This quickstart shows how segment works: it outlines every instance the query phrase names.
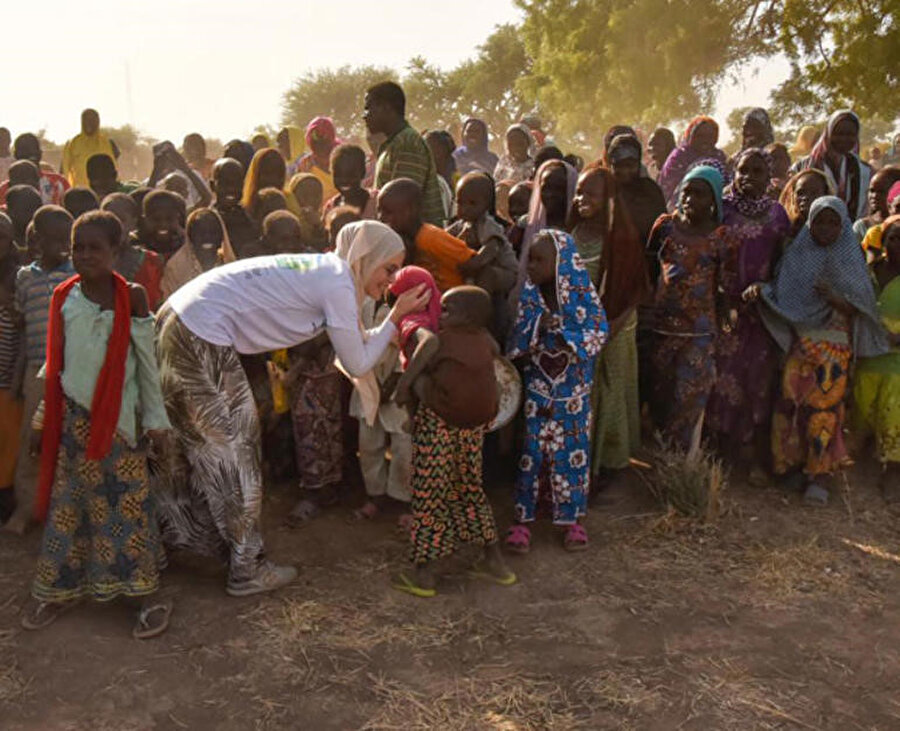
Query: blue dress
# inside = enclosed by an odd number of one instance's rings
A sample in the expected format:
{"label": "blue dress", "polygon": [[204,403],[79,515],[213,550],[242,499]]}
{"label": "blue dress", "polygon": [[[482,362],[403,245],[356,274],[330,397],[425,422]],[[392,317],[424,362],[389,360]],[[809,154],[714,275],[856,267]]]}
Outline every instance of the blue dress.
{"label": "blue dress", "polygon": [[[552,522],[559,525],[571,525],[586,513],[590,474],[591,428],[591,391],[596,359],[607,338],[608,327],[599,296],[578,254],[572,236],[560,231],[546,230],[538,233],[551,235],[557,248],[556,277],[558,311],[552,313],[538,288],[528,280],[519,297],[516,320],[508,347],[509,358],[524,360],[526,436],[516,486],[515,520],[522,523],[535,520],[539,504],[552,502]],[[550,326],[541,327],[540,323],[543,314],[550,316]]]}

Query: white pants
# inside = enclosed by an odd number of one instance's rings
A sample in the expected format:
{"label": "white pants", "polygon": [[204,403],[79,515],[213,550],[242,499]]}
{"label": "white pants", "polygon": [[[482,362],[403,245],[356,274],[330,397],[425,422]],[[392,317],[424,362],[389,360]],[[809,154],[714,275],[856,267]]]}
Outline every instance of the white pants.
{"label": "white pants", "polygon": [[387,432],[378,420],[374,426],[369,426],[361,419],[359,437],[359,460],[367,494],[371,497],[386,495],[396,500],[408,503],[411,499],[412,453],[412,436],[404,432]]}

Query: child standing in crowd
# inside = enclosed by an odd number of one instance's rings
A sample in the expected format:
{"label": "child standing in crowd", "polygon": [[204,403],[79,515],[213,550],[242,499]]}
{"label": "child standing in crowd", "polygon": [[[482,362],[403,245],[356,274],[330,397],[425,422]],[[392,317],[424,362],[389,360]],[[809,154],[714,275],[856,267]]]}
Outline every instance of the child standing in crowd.
{"label": "child standing in crowd", "polygon": [[498,181],[502,180],[509,181],[513,185],[519,182],[530,180],[534,173],[534,163],[533,156],[534,140],[529,129],[526,125],[520,123],[512,125],[506,130],[505,139],[505,153],[501,155],[493,172],[493,177]]}
{"label": "child standing in crowd", "polygon": [[288,207],[297,217],[302,229],[302,237],[306,246],[312,251],[323,251],[326,245],[327,235],[322,222],[323,190],[321,180],[311,173],[298,173],[292,178],[289,186],[291,197]]}
{"label": "child standing in crowd", "polygon": [[832,192],[828,179],[821,171],[814,169],[808,169],[792,176],[785,186],[780,197],[780,202],[787,214],[791,224],[788,242],[798,235],[802,228],[806,225],[812,203],[818,198],[828,195]]}
{"label": "child standing in crowd", "polygon": [[547,229],[537,233],[529,249],[527,269],[528,278],[520,294],[516,318],[508,348],[508,358],[523,360],[524,370],[526,435],[516,485],[515,524],[510,528],[506,541],[507,548],[520,554],[530,551],[531,534],[527,524],[535,521],[542,508],[550,507],[552,524],[565,527],[564,546],[569,551],[584,550],[588,543],[587,532],[579,522],[586,513],[590,478],[591,416],[591,389],[596,359],[607,337],[607,324],[599,296],[577,252],[574,240],[565,232]]}
{"label": "child standing in crowd", "polygon": [[764,322],[787,357],[783,371],[780,395],[776,402],[771,434],[775,473],[782,475],[800,468],[804,479],[806,504],[822,505],[828,501],[831,476],[845,464],[847,455],[843,436],[845,405],[851,360],[855,357],[868,358],[885,354],[890,348],[879,318],[873,286],[844,202],[830,195],[814,201],[807,224],[786,251],[773,283],[749,288],[747,299],[762,298]]}
{"label": "child standing in crowd", "polygon": [[70,237],[72,218],[66,210],[57,206],[42,206],[34,216],[35,245],[37,258],[31,265],[20,269],[16,281],[16,309],[24,319],[24,373],[22,383],[24,402],[15,479],[17,505],[14,513],[3,529],[22,535],[29,527],[33,513],[33,505],[38,466],[30,451],[30,430],[31,420],[43,395],[43,381],[37,376],[45,360],[48,329],[48,315],[51,296],[56,286],[72,276],[74,271],[69,257]]}
{"label": "child standing in crowd", "polygon": [[89,188],[73,187],[68,190],[63,197],[63,207],[72,215],[73,219],[77,218],[84,213],[93,210],[98,210],[100,206],[100,202],[94,191]]}
{"label": "child standing in crowd", "polygon": [[212,190],[215,194],[214,208],[222,218],[237,258],[247,258],[255,254],[259,236],[258,227],[241,203],[241,198],[244,181],[244,167],[236,160],[228,157],[218,160],[213,166]]}
{"label": "child standing in crowd", "polygon": [[340,206],[331,209],[324,217],[324,223],[328,238],[328,251],[334,251],[336,244],[337,234],[345,225],[362,220],[358,209],[350,206]]}
{"label": "child standing in crowd", "polygon": [[579,177],[570,218],[571,231],[578,252],[600,296],[609,324],[609,340],[599,356],[593,382],[592,405],[594,418],[591,460],[596,487],[615,482],[640,445],[640,413],[638,387],[637,308],[650,292],[643,244],[625,206],[611,171],[591,164]]}
{"label": "child standing in crowd", "polygon": [[121,222],[123,239],[120,246],[116,264],[116,271],[128,280],[144,287],[151,311],[156,311],[162,302],[161,283],[165,263],[160,255],[143,247],[138,243],[137,232],[140,221],[140,207],[129,195],[122,193],[112,193],[106,197],[101,205],[101,210],[112,212]]}
{"label": "child standing in crowd", "polygon": [[185,230],[184,242],[177,252],[166,263],[161,283],[162,299],[166,299],[179,288],[194,278],[218,265],[236,260],[223,221],[214,208],[198,208],[192,212],[188,218]]}
{"label": "child standing in crowd", "polygon": [[153,344],[153,322],[143,290],[113,272],[122,227],[113,213],[98,212],[85,215],[72,227],[72,254],[77,273],[54,291],[49,310],[45,395],[34,427],[42,432],[41,469],[36,514],[47,521],[32,591],[35,600],[21,621],[30,630],[45,628],[78,599],[86,597],[105,602],[120,597],[142,601],[132,635],[139,640],[157,636],[167,629],[172,603],[149,598],[159,589],[159,568],[163,555],[150,494],[146,455],[139,438],[142,432],[161,450],[169,424],[161,394]]}
{"label": "child standing in crowd", "polygon": [[39,193],[31,186],[17,185],[9,189],[6,204],[6,211],[13,224],[14,238],[15,245],[31,259],[33,253],[28,251],[26,236],[26,231],[36,212],[42,205]]}
{"label": "child standing in crowd", "polygon": [[466,286],[449,290],[442,299],[437,336],[420,325],[416,330],[417,347],[397,388],[397,403],[404,406],[418,400],[414,420],[411,571],[400,573],[393,587],[419,597],[435,596],[434,562],[455,552],[464,542],[484,546],[484,556],[472,567],[472,575],[506,586],[516,583],[516,577],[506,566],[500,551],[495,521],[482,485],[482,451],[485,426],[496,416],[499,401],[493,362],[500,349],[486,329],[492,315],[490,297],[478,288]]}
{"label": "child standing in crowd", "polygon": [[366,158],[364,150],[356,145],[341,144],[332,151],[331,163],[334,184],[339,192],[325,203],[324,210],[325,215],[336,206],[350,205],[358,209],[363,219],[375,219],[377,215],[377,194],[364,188],[362,184],[366,174]]}
{"label": "child standing in crowd", "polygon": [[15,503],[13,482],[19,445],[22,411],[22,402],[17,393],[17,364],[21,348],[20,317],[15,308],[15,284],[18,267],[18,255],[13,242],[13,224],[5,214],[0,213],[0,525],[4,524],[12,514]]}
{"label": "child standing in crowd", "polygon": [[505,301],[516,280],[517,264],[515,253],[506,237],[505,230],[496,218],[496,206],[493,180],[485,173],[472,172],[465,175],[459,181],[456,196],[458,220],[448,227],[448,232],[468,245],[477,254],[459,265],[459,270],[469,282],[484,289],[491,295],[494,306],[493,332],[499,335],[507,333],[510,318]]}
{"label": "child standing in crowd", "polygon": [[790,222],[782,206],[766,195],[771,174],[769,156],[760,148],[748,148],[736,156],[734,182],[724,198],[724,223],[728,228],[731,247],[726,263],[728,273],[724,295],[736,316],[734,323],[718,335],[716,345],[716,381],[707,409],[707,426],[720,450],[750,469],[754,482],[761,483],[766,479],[763,470],[767,463],[771,406],[778,363],[776,347],[760,318],[757,306],[742,303],[741,294],[751,285],[768,281],[773,276],[774,264],[789,234]]}
{"label": "child standing in crowd", "polygon": [[874,433],[877,455],[884,467],[881,484],[885,500],[894,503],[900,500],[900,216],[891,216],[882,223],[882,242],[885,256],[873,266],[878,293],[878,305],[882,323],[887,331],[891,347],[890,352],[874,358],[862,359],[857,368],[854,380],[854,431],[859,437]]}
{"label": "child standing in crowd", "polygon": [[724,280],[728,250],[727,230],[722,226],[723,178],[714,167],[700,166],[691,170],[682,181],[676,213],[660,217],[651,234],[650,246],[658,250],[661,270],[654,308],[652,364],[654,383],[652,403],[656,422],[666,436],[684,450],[699,445],[706,408],[715,380],[715,340],[726,309],[719,295],[720,290],[726,289]]}
{"label": "child standing in crowd", "polygon": [[139,244],[159,254],[166,262],[180,249],[184,242],[184,229],[186,214],[186,206],[183,198],[177,194],[166,190],[155,190],[148,193],[143,199],[142,217],[139,232]]}
{"label": "child standing in crowd", "polygon": [[420,186],[411,179],[399,178],[388,183],[380,192],[378,198],[378,218],[402,236],[408,252],[407,262],[423,267],[431,273],[441,292],[465,283],[459,269],[459,265],[473,257],[474,253],[466,244],[437,226],[422,221],[422,192]]}

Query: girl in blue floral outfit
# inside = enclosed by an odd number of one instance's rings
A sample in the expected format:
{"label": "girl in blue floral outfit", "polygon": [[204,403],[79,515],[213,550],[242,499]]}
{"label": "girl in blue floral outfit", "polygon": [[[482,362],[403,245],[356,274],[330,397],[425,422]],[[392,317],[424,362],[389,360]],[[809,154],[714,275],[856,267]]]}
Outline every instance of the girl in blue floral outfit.
{"label": "girl in blue floral outfit", "polygon": [[599,296],[578,254],[572,236],[557,230],[543,230],[536,236],[528,254],[528,279],[519,297],[516,319],[507,354],[524,367],[526,432],[516,489],[516,524],[511,527],[506,541],[508,549],[524,554],[530,549],[530,532],[526,524],[535,520],[539,509],[549,508],[555,525],[566,526],[565,547],[569,550],[582,550],[588,546],[587,534],[579,521],[586,513],[590,471],[591,403],[590,399],[595,360],[607,338],[608,327]]}

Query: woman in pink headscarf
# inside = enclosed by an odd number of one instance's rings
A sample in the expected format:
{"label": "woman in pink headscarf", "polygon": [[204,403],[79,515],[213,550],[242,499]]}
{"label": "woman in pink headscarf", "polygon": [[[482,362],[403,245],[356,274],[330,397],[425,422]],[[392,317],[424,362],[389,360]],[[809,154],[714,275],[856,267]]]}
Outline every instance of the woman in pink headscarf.
{"label": "woman in pink headscarf", "polygon": [[330,117],[319,116],[311,120],[307,126],[305,135],[308,151],[290,166],[288,171],[290,175],[301,173],[312,173],[322,182],[323,190],[323,200],[328,200],[337,193],[331,172],[330,159],[332,151],[340,142],[337,136],[335,125]]}

